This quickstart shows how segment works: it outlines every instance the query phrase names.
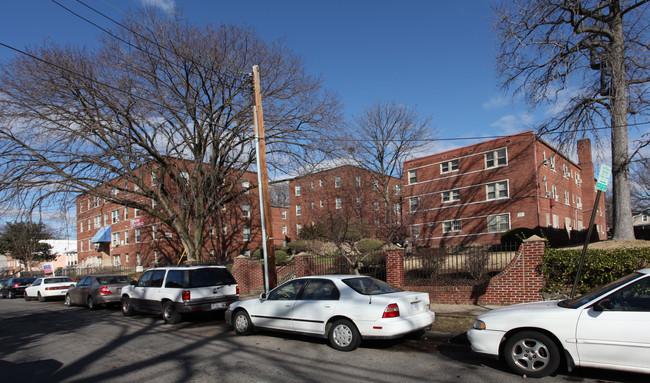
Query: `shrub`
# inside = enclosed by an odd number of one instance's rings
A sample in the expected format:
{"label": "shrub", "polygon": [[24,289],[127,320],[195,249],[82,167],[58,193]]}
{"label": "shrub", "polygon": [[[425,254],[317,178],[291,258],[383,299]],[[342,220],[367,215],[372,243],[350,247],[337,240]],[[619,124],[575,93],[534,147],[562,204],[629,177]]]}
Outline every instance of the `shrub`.
{"label": "shrub", "polygon": [[275,254],[275,259],[276,265],[286,265],[291,264],[292,260],[286,252],[282,250],[276,250],[274,254]]}
{"label": "shrub", "polygon": [[540,235],[540,233],[534,229],[524,228],[516,228],[508,231],[502,234],[501,240],[501,244],[506,244],[513,243],[520,244],[526,239],[534,235]]}
{"label": "shrub", "polygon": [[490,258],[490,254],[487,248],[481,246],[477,246],[468,249],[465,256],[465,266],[469,273],[472,278],[476,280],[481,280],[485,276],[486,272],[486,267]]}
{"label": "shrub", "polygon": [[370,252],[377,250],[378,250],[383,246],[383,242],[375,239],[362,239],[362,240],[358,242],[356,246],[359,251],[363,253]]}
{"label": "shrub", "polygon": [[292,254],[294,255],[304,251],[308,251],[308,245],[306,242],[302,241],[297,241],[293,242],[288,242],[287,246]]}
{"label": "shrub", "polygon": [[[625,275],[642,268],[647,267],[650,263],[650,248],[623,248],[608,250],[587,250],[577,290],[582,293],[611,282]],[[549,292],[563,291],[572,289],[577,272],[582,250],[571,250],[547,249],[545,253],[541,267],[546,283],[544,291]]]}

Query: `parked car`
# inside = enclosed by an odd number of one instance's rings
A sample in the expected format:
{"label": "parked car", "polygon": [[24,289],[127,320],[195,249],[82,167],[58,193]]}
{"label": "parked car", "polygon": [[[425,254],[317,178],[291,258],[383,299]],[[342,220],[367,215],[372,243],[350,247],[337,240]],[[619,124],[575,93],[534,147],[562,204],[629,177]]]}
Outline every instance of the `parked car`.
{"label": "parked car", "polygon": [[337,350],[350,351],[358,347],[362,339],[391,339],[428,328],[434,323],[435,315],[429,308],[429,293],[405,291],[379,280],[370,277],[354,275],[330,275],[297,278],[287,282],[269,292],[267,297],[264,293],[258,298],[232,303],[225,315],[226,323],[234,327],[235,332],[240,335],[247,335],[259,328],[294,332],[329,339],[331,346]]}
{"label": "parked car", "polygon": [[575,367],[592,367],[644,373],[650,373],[650,332],[647,327],[650,322],[650,269],[643,269],[576,298],[558,301],[547,301],[515,305],[488,312],[478,316],[472,328],[466,332],[474,351],[502,358],[516,373],[530,377],[541,377],[554,373],[562,362],[570,371]]}
{"label": "parked car", "polygon": [[24,299],[27,301],[37,298],[40,302],[44,302],[47,298],[64,297],[70,287],[74,286],[76,284],[68,277],[45,277],[43,278],[37,278],[31,285],[26,287],[24,291]]}
{"label": "parked car", "polygon": [[8,278],[6,279],[0,279],[0,290],[5,287],[9,280]]}
{"label": "parked car", "polygon": [[23,296],[25,288],[30,285],[37,279],[33,277],[19,277],[9,279],[7,283],[0,292],[0,295],[3,299],[6,298],[12,299],[18,296]]}
{"label": "parked car", "polygon": [[138,280],[122,288],[121,295],[122,311],[125,316],[130,316],[138,312],[161,314],[165,323],[171,324],[180,322],[184,313],[204,311],[226,310],[229,304],[238,300],[239,296],[239,287],[231,273],[224,266],[182,266],[180,267],[166,267],[147,270]]}
{"label": "parked car", "polygon": [[65,299],[66,306],[79,305],[86,305],[91,311],[102,305],[120,304],[121,300],[121,293],[122,287],[129,284],[132,280],[128,276],[122,275],[97,275],[93,276],[87,276],[83,278],[74,286],[68,289]]}

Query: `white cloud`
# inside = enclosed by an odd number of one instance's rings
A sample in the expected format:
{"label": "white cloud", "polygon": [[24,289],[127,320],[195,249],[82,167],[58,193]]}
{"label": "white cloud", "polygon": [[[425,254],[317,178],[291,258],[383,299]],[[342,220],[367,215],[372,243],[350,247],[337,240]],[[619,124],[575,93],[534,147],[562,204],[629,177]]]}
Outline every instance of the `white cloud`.
{"label": "white cloud", "polygon": [[174,0],[140,0],[143,5],[156,7],[161,9],[169,14],[173,14],[176,7],[176,1]]}
{"label": "white cloud", "polygon": [[492,127],[498,128],[502,134],[507,135],[518,133],[530,129],[530,126],[534,123],[534,119],[533,115],[529,113],[522,112],[515,114],[509,114],[502,117],[498,120],[489,125]]}
{"label": "white cloud", "polygon": [[503,95],[498,95],[492,97],[482,105],[482,106],[484,110],[488,110],[500,108],[509,105],[512,101],[507,97]]}

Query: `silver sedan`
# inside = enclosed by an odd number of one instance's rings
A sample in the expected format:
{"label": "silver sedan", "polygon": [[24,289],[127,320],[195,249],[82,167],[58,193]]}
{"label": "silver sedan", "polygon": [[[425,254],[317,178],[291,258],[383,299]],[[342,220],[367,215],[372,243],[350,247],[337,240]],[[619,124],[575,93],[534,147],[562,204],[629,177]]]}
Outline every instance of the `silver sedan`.
{"label": "silver sedan", "polygon": [[127,285],[132,281],[129,277],[122,275],[95,275],[93,276],[87,276],[80,280],[77,285],[69,289],[65,297],[65,304],[69,306],[76,305],[84,305],[93,310],[102,305],[120,304],[121,290],[123,286]]}

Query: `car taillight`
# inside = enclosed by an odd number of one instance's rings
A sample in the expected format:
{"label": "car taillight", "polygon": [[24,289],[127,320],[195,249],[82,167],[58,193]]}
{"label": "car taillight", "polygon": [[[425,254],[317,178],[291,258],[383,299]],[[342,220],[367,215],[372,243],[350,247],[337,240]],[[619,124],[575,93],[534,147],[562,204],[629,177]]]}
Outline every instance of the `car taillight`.
{"label": "car taillight", "polygon": [[17,288],[21,285],[18,283],[15,284],[11,287],[16,288]]}
{"label": "car taillight", "polygon": [[102,286],[99,290],[101,294],[107,295],[112,294],[112,293],[108,287],[109,286]]}
{"label": "car taillight", "polygon": [[186,290],[182,292],[182,300],[187,301],[185,300],[190,300],[190,291],[188,290]]}
{"label": "car taillight", "polygon": [[400,314],[398,305],[395,303],[390,303],[386,308],[383,313],[382,318],[386,318],[399,317]]}
{"label": "car taillight", "polygon": [[240,293],[240,288],[238,285],[236,288],[236,294],[239,295]]}

